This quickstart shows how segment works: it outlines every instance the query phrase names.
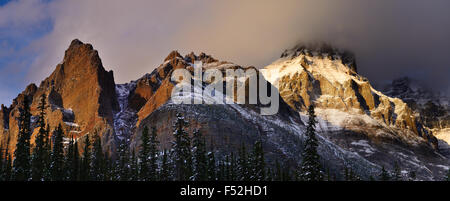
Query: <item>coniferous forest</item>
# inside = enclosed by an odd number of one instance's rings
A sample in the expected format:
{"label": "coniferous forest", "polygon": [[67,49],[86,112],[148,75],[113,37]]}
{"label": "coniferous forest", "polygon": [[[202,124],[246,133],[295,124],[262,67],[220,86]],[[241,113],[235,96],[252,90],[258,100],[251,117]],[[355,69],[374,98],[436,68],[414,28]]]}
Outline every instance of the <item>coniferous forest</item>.
{"label": "coniferous forest", "polygon": [[[31,115],[28,99],[24,98],[19,118],[19,130],[18,139],[15,151],[11,153],[8,147],[0,147],[0,181],[332,181],[336,180],[336,175],[324,170],[320,162],[320,157],[317,151],[318,143],[315,133],[315,118],[314,107],[310,106],[308,110],[309,117],[306,133],[306,141],[302,155],[303,160],[298,168],[290,168],[276,161],[274,165],[269,166],[265,159],[262,143],[257,140],[251,148],[244,145],[235,153],[231,152],[220,158],[212,146],[207,146],[206,140],[200,131],[196,129],[191,135],[186,131],[189,125],[181,113],[177,113],[177,118],[173,125],[173,138],[171,150],[161,150],[159,145],[157,129],[145,127],[141,136],[141,143],[139,151],[131,150],[128,141],[124,140],[118,145],[116,157],[110,156],[102,150],[102,143],[99,135],[87,136],[84,140],[82,150],[79,150],[78,141],[72,137],[68,144],[63,141],[64,133],[61,125],[51,129],[45,122],[47,104],[44,93],[40,98],[38,123],[39,130],[33,147],[30,142],[31,132]],[[389,172],[383,167],[379,175],[373,175],[369,180],[392,181],[406,180],[402,177],[399,167],[395,164],[394,172]],[[345,181],[357,181],[362,179],[350,168],[345,168],[342,173]],[[415,175],[413,171],[407,180],[416,180]],[[446,177],[449,181],[450,171]]]}

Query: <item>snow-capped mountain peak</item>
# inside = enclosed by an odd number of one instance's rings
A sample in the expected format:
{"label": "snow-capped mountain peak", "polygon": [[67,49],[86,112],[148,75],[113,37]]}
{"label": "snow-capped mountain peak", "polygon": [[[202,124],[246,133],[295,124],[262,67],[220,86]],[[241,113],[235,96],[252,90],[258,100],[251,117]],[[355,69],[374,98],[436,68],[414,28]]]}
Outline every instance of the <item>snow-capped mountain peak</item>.
{"label": "snow-capped mountain peak", "polygon": [[[396,97],[391,97],[373,88],[368,79],[356,73],[356,64],[353,54],[326,46],[315,48],[310,48],[303,46],[296,46],[295,48],[285,51],[280,59],[265,67],[262,71],[266,79],[279,89],[281,97],[293,108],[302,114],[310,104],[315,104],[319,122],[318,128],[322,136],[347,149],[355,151],[378,164],[386,164],[387,161],[379,161],[375,158],[383,158],[388,161],[403,160],[410,161],[414,168],[426,170],[431,167],[418,163],[420,157],[413,152],[399,151],[406,149],[414,149],[425,146],[432,150],[438,150],[438,141],[424,125],[421,119],[417,117],[407,103]],[[399,147],[395,148],[392,144],[394,140]],[[385,144],[391,144],[389,148]]]}

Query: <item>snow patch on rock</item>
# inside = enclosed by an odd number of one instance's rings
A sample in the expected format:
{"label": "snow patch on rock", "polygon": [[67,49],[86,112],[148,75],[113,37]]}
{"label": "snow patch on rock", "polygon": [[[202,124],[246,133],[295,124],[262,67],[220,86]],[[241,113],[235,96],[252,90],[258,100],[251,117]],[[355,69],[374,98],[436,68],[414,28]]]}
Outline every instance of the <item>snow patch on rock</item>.
{"label": "snow patch on rock", "polygon": [[352,145],[359,146],[363,148],[365,152],[365,153],[370,154],[376,153],[375,152],[376,150],[370,146],[367,140],[358,140],[360,141],[351,142]]}

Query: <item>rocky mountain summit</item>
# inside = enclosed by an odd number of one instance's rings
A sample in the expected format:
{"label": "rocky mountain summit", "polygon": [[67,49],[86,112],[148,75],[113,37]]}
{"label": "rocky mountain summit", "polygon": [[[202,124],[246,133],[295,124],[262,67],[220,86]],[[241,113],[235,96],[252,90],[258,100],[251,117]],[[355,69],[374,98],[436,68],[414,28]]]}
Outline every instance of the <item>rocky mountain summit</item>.
{"label": "rocky mountain summit", "polygon": [[[0,112],[4,119],[3,123],[0,127],[2,132],[1,141],[3,143],[9,142],[9,146],[13,151],[16,143],[18,130],[17,121],[21,100],[28,98],[31,103],[31,111],[33,116],[38,114],[37,108],[39,101],[39,97],[45,92],[49,106],[47,109],[47,122],[53,129],[61,123],[68,139],[70,137],[78,138],[90,134],[97,133],[102,136],[106,144],[105,149],[112,150],[115,145],[112,139],[114,131],[112,126],[113,122],[113,114],[120,109],[116,97],[114,77],[112,71],[106,71],[103,66],[97,51],[89,44],[84,44],[78,40],[74,40],[66,51],[62,62],[57,65],[53,73],[41,83],[38,88],[35,84],[29,85],[13,102],[9,108],[4,107]],[[34,129],[32,141],[39,128],[34,125]]]}
{"label": "rocky mountain summit", "polygon": [[[448,164],[448,159],[440,153],[438,148],[439,144],[437,138],[425,127],[426,122],[411,109],[407,103],[398,98],[388,96],[373,88],[368,79],[360,75],[356,71],[355,60],[351,53],[328,47],[311,47],[299,45],[283,53],[281,58],[264,68],[263,72],[266,79],[279,89],[281,96],[292,108],[301,113],[311,104],[315,104],[319,119],[319,127],[321,135],[342,147],[348,150],[358,153],[374,163],[389,167],[396,162],[401,164],[406,168],[414,169],[426,172],[430,171],[429,162],[422,162],[433,158],[434,162]],[[448,169],[448,165],[438,164],[432,168],[441,173]]]}
{"label": "rocky mountain summit", "polygon": [[[423,128],[422,122],[417,119],[406,103],[399,99],[387,96],[373,88],[367,78],[357,74],[355,64],[345,62],[346,54],[333,50],[310,50],[303,47],[299,49],[297,47],[289,53],[284,52],[283,57],[265,68],[264,75],[272,84],[278,87],[280,94],[289,105],[298,111],[304,111],[312,102],[319,109],[325,119],[336,125],[360,132],[367,132],[368,136],[375,138],[389,138],[401,140],[407,142],[412,140],[418,142],[425,140],[436,148],[438,143],[435,138]],[[375,121],[366,121],[368,119]]]}
{"label": "rocky mountain summit", "polygon": [[440,140],[440,149],[449,149],[448,145],[450,142],[450,98],[448,95],[441,92],[437,92],[426,87],[418,81],[407,77],[403,77],[398,79],[393,80],[391,84],[387,85],[383,88],[384,93],[392,97],[396,97],[401,99],[408,104],[415,114],[416,118],[420,119],[424,126]]}
{"label": "rocky mountain summit", "polygon": [[[173,51],[151,72],[134,81],[122,84],[115,83],[112,71],[106,71],[96,50],[90,45],[74,39],[65,53],[64,60],[56,66],[55,71],[38,86],[31,84],[8,106],[0,106],[0,143],[14,149],[17,139],[17,119],[23,98],[28,98],[31,102],[32,115],[36,116],[39,97],[45,93],[48,104],[46,122],[53,128],[62,123],[66,139],[73,137],[78,140],[97,133],[102,137],[103,149],[113,155],[119,143],[126,143],[137,152],[140,148],[140,136],[144,127],[156,127],[162,148],[168,149],[173,136],[172,125],[176,118],[176,113],[182,113],[185,119],[190,122],[189,133],[198,128],[207,138],[208,147],[213,147],[218,154],[235,152],[244,144],[249,146],[258,140],[262,142],[269,165],[274,165],[276,159],[292,167],[296,167],[302,160],[301,154],[305,138],[305,109],[313,103],[317,106],[319,152],[324,167],[341,178],[344,169],[349,167],[364,179],[379,173],[382,167],[393,169],[394,163],[399,163],[404,175],[414,171],[419,179],[428,180],[439,179],[450,166],[450,160],[439,152],[437,140],[429,130],[430,121],[415,113],[415,109],[406,101],[386,95],[372,87],[367,79],[357,73],[356,59],[352,53],[338,50],[327,45],[314,47],[300,45],[283,53],[281,58],[263,69],[258,69],[252,66],[245,67],[226,61],[221,61],[205,53],[181,55],[178,51]],[[183,92],[182,96],[172,97],[172,90],[178,83],[170,79],[175,70],[184,69],[194,76],[195,62],[203,62],[202,76],[207,69],[215,69],[227,79],[225,71],[230,70],[254,70],[257,74],[234,80],[245,88],[245,103],[240,103],[234,98],[231,104],[175,104],[176,100],[194,100],[200,97],[217,101],[217,97],[202,92],[213,80],[204,80],[190,91]],[[279,110],[275,115],[260,115],[261,109],[267,106],[259,101],[255,104],[249,104],[249,79],[268,81],[267,91],[272,90],[278,96]],[[34,136],[38,129],[33,122]],[[220,90],[214,94],[224,95]]]}

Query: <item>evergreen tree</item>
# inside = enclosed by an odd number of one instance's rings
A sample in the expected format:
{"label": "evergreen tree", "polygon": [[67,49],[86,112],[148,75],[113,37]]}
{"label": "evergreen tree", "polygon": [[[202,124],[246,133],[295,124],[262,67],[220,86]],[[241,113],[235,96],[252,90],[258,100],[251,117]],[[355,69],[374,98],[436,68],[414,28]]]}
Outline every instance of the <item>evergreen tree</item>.
{"label": "evergreen tree", "polygon": [[82,158],[81,160],[80,155],[78,141],[75,141],[74,146],[74,156],[72,164],[73,172],[72,176],[77,180],[80,180],[81,178],[81,166]]}
{"label": "evergreen tree", "polygon": [[327,177],[326,181],[332,181],[330,170],[331,169],[327,168]]}
{"label": "evergreen tree", "polygon": [[47,181],[51,180],[50,166],[51,164],[51,154],[52,148],[50,136],[50,128],[49,124],[46,125],[45,134],[45,139],[43,145],[43,164],[44,168],[43,173],[43,180]]}
{"label": "evergreen tree", "polygon": [[5,160],[3,151],[3,147],[4,146],[0,145],[0,181],[5,181],[4,175],[5,165]]}
{"label": "evergreen tree", "polygon": [[401,181],[402,179],[401,171],[399,166],[397,162],[395,162],[394,165],[394,171],[393,180],[396,181]]}
{"label": "evergreen tree", "polygon": [[207,154],[207,181],[214,181],[218,179],[218,174],[216,161],[215,154],[215,150],[214,145],[213,138],[211,138],[210,146],[210,150]]}
{"label": "evergreen tree", "polygon": [[345,180],[348,181],[359,181],[361,180],[359,176],[353,171],[352,167],[348,168],[346,166],[345,170],[346,168],[346,176]]}
{"label": "evergreen tree", "polygon": [[64,156],[64,167],[65,173],[64,177],[66,181],[71,181],[70,174],[71,176],[71,162],[73,159],[73,145],[74,141],[73,140],[73,135],[70,139],[69,143],[66,149],[66,153]]}
{"label": "evergreen tree", "polygon": [[230,159],[229,157],[231,156],[227,155],[225,156],[224,167],[225,171],[224,180],[227,181],[231,181],[231,177],[230,164]]}
{"label": "evergreen tree", "polygon": [[272,168],[267,168],[265,181],[273,181],[274,176],[273,173]]}
{"label": "evergreen tree", "polygon": [[256,181],[256,157],[254,151],[254,147],[253,145],[253,149],[249,150],[249,153],[247,155],[247,171],[248,179],[244,181]]}
{"label": "evergreen tree", "polygon": [[390,176],[389,174],[384,167],[383,165],[382,168],[380,175],[379,174],[380,181],[388,181],[390,180]]}
{"label": "evergreen tree", "polygon": [[14,180],[19,181],[27,181],[30,179],[31,175],[30,152],[30,147],[31,125],[31,116],[29,102],[28,98],[24,96],[22,103],[22,108],[19,109],[20,114],[18,120],[19,129],[18,138],[14,155],[15,157],[13,167],[13,172]]}
{"label": "evergreen tree", "polygon": [[150,140],[148,130],[149,130],[147,126],[145,126],[142,133],[141,138],[141,142],[142,142],[139,153],[140,165],[139,163],[140,169],[140,175],[139,177],[141,181],[148,181],[150,178],[150,173],[149,169],[150,167],[149,163],[150,153]]}
{"label": "evergreen tree", "polygon": [[346,181],[350,181],[350,178],[349,171],[348,167],[344,167],[344,180]]}
{"label": "evergreen tree", "polygon": [[303,178],[299,175],[301,175],[300,170],[294,170],[294,176],[293,177],[294,181],[303,181]]}
{"label": "evergreen tree", "polygon": [[248,164],[249,166],[249,164],[247,156],[247,152],[244,144],[243,143],[240,150],[239,150],[238,169],[238,180],[241,181],[250,181],[250,176]]}
{"label": "evergreen tree", "polygon": [[217,171],[216,162],[215,158],[214,151],[209,151],[207,155],[208,159],[207,168],[208,181],[213,181],[217,180]]}
{"label": "evergreen tree", "polygon": [[415,181],[416,179],[416,172],[414,171],[410,171],[408,174],[408,175],[410,179],[409,180],[411,181]]}
{"label": "evergreen tree", "polygon": [[177,119],[174,125],[174,130],[173,134],[174,136],[174,140],[172,144],[172,158],[174,162],[175,168],[175,176],[176,180],[181,181],[185,181],[189,180],[192,175],[192,164],[191,147],[191,143],[190,138],[188,134],[185,129],[189,124],[179,112],[177,115]]}
{"label": "evergreen tree", "polygon": [[0,181],[8,181],[12,178],[10,178],[11,174],[11,161],[9,160],[9,156],[8,149],[3,149],[3,146],[1,146],[0,149]]}
{"label": "evergreen tree", "polygon": [[450,181],[450,169],[449,169],[446,176],[446,181]]}
{"label": "evergreen tree", "polygon": [[[73,150],[70,162],[70,170],[69,179],[72,181],[76,181],[80,180],[80,156],[78,148],[78,143],[76,140],[75,142],[72,142],[72,148]],[[73,141],[73,139],[71,140]]]}
{"label": "evergreen tree", "polygon": [[105,157],[102,148],[101,140],[100,136],[96,133],[93,144],[92,163],[92,179],[96,181],[101,181],[105,179],[105,173],[106,169],[105,165]]}
{"label": "evergreen tree", "polygon": [[81,163],[80,174],[80,180],[83,181],[89,181],[92,179],[91,176],[91,155],[92,157],[91,150],[91,144],[90,140],[89,135],[86,135],[83,152],[83,155]]}
{"label": "evergreen tree", "polygon": [[275,164],[275,171],[274,176],[275,174],[274,179],[276,181],[282,181],[282,170],[280,166],[280,164],[278,160],[279,159],[276,159]]}
{"label": "evergreen tree", "polygon": [[159,142],[157,139],[157,134],[156,127],[153,126],[152,128],[152,132],[150,136],[149,155],[149,176],[150,180],[154,181],[157,180],[158,166],[157,161],[158,163],[158,152]]}
{"label": "evergreen tree", "polygon": [[196,181],[206,181],[207,179],[207,164],[205,140],[200,131],[196,130],[193,134],[193,151],[194,161],[193,159],[194,165],[193,169],[194,171],[193,180]]}
{"label": "evergreen tree", "polygon": [[306,139],[304,149],[302,155],[303,159],[300,171],[300,178],[304,181],[323,181],[323,175],[321,171],[320,157],[317,153],[318,141],[315,135],[315,124],[317,123],[315,119],[316,116],[314,110],[314,106],[311,104],[308,109],[308,114],[309,118],[308,123],[306,130]]}
{"label": "evergreen tree", "polygon": [[229,166],[230,175],[230,179],[228,180],[232,181],[236,181],[237,179],[237,165],[236,158],[233,152],[231,152],[231,157],[229,158],[231,158]]}
{"label": "evergreen tree", "polygon": [[63,132],[61,124],[59,124],[59,125],[56,129],[53,134],[53,145],[51,155],[50,171],[51,175],[51,179],[54,181],[62,181],[64,178],[64,168],[63,170],[64,164],[64,155],[63,136]]}
{"label": "evergreen tree", "polygon": [[128,140],[125,140],[125,139],[121,141],[118,148],[118,159],[116,159],[115,172],[116,176],[116,180],[121,181],[128,181],[129,179],[130,174],[129,157],[130,156],[128,146]]}
{"label": "evergreen tree", "polygon": [[224,171],[225,173],[224,162],[221,160],[219,160],[218,163],[217,179],[219,181],[224,181]]}
{"label": "evergreen tree", "polygon": [[161,161],[161,167],[159,173],[159,180],[162,181],[167,181],[171,180],[171,171],[169,159],[167,151],[164,148]]}
{"label": "evergreen tree", "polygon": [[108,152],[105,152],[105,171],[104,175],[105,177],[105,181],[111,181],[115,180],[114,169],[114,162],[113,162],[111,157],[109,156]]}
{"label": "evergreen tree", "polygon": [[4,166],[3,175],[3,179],[4,181],[8,181],[12,180],[12,168],[11,159],[9,151],[9,137],[8,139],[4,155],[4,163],[3,168]]}
{"label": "evergreen tree", "polygon": [[48,173],[47,167],[49,156],[48,157],[49,152],[47,144],[48,144],[48,132],[46,128],[45,119],[46,112],[45,111],[47,107],[46,102],[46,96],[44,92],[40,98],[40,102],[38,107],[39,111],[39,116],[38,123],[40,128],[35,140],[35,145],[32,156],[31,160],[32,170],[32,181],[43,181]]}
{"label": "evergreen tree", "polygon": [[130,160],[130,181],[137,181],[139,178],[139,171],[138,164],[134,149],[133,149]]}
{"label": "evergreen tree", "polygon": [[115,169],[115,164],[114,160],[111,155],[107,152],[105,152],[106,168],[106,174],[105,172],[106,180],[109,181],[114,181],[116,180]]}
{"label": "evergreen tree", "polygon": [[64,165],[65,173],[65,179],[69,181],[74,181],[78,178],[74,176],[73,173],[74,170],[72,165],[74,161],[74,141],[73,136],[72,136],[69,142],[65,156],[65,161]]}
{"label": "evergreen tree", "polygon": [[[291,171],[290,171],[289,167],[286,166],[282,171],[282,181],[289,181],[293,180]],[[294,177],[297,178],[299,177]]]}
{"label": "evergreen tree", "polygon": [[253,150],[251,162],[252,166],[252,176],[251,180],[254,181],[263,181],[265,177],[265,163],[263,150],[262,146],[261,141],[256,141],[254,145]]}

